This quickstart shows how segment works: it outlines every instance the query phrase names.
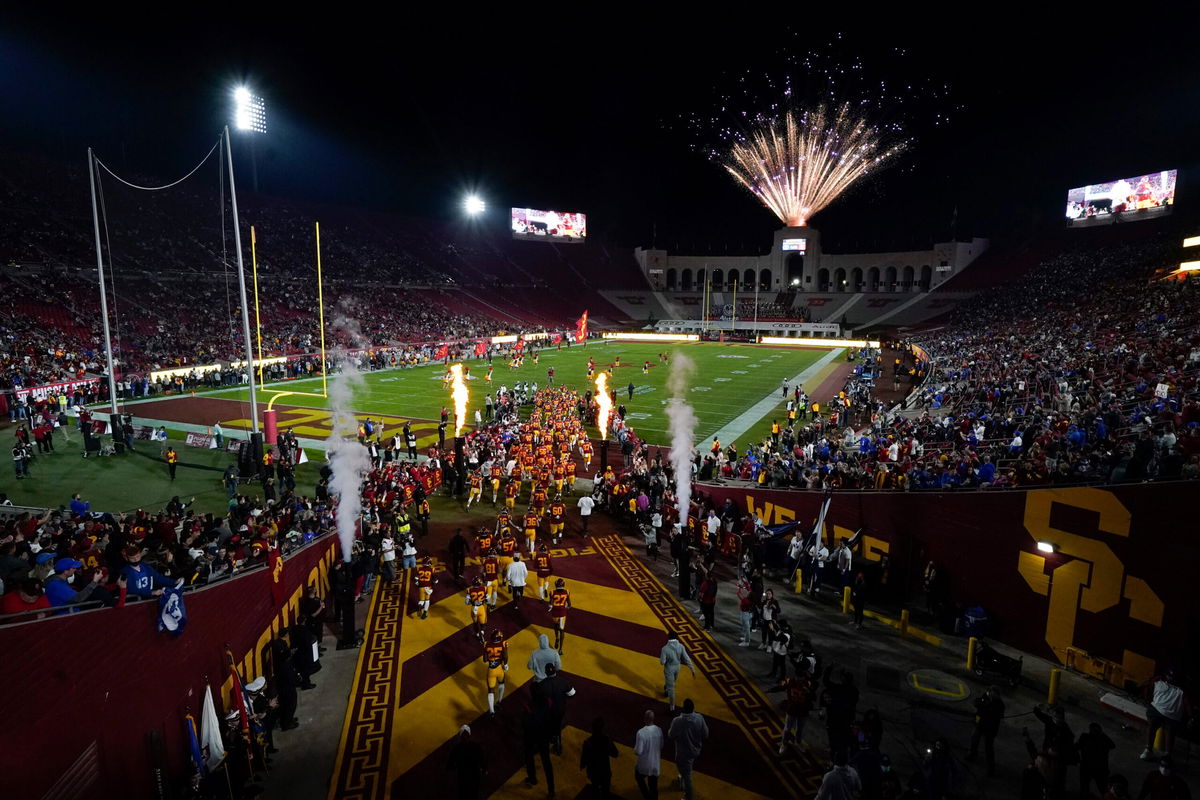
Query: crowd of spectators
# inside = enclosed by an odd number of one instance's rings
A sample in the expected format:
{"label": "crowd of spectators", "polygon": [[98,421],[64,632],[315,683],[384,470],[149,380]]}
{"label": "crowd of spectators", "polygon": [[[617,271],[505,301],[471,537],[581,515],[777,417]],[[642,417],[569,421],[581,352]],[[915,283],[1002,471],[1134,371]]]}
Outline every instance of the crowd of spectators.
{"label": "crowd of spectators", "polygon": [[[837,396],[800,402],[799,419],[740,454],[731,449],[712,453],[709,476],[751,480],[770,487],[904,490],[1035,486],[1200,478],[1200,291],[1195,280],[1164,278],[1162,268],[1170,263],[1172,245],[1167,239],[1153,239],[1065,251],[1039,265],[1019,281],[994,288],[960,307],[952,324],[913,338],[929,360],[909,354],[895,364],[878,364],[869,383],[856,373]],[[902,406],[891,410],[862,390],[881,380],[916,390]]]}
{"label": "crowd of spectators", "polygon": [[[152,276],[119,281],[110,301],[114,358],[127,377],[142,376],[151,371],[244,358],[244,338],[236,296],[236,279],[211,276],[170,283]],[[4,388],[22,388],[104,374],[103,337],[97,288],[75,274],[57,272],[0,276],[0,286],[13,305],[0,314],[0,377]],[[365,348],[497,335],[504,325],[483,315],[450,310],[447,296],[427,290],[417,294],[401,288],[326,287],[326,347]],[[286,356],[320,351],[316,287],[275,280],[261,285],[262,352],[266,356]]]}
{"label": "crowd of spectators", "polygon": [[232,496],[227,515],[194,512],[191,501],[173,497],[163,509],[113,513],[95,511],[79,492],[65,505],[45,511],[40,517],[29,511],[0,520],[0,584],[4,591],[3,614],[42,610],[44,614],[66,613],[82,602],[121,607],[125,602],[151,598],[169,586],[192,587],[204,585],[265,563],[268,550],[277,547],[288,553],[330,530],[332,515],[328,502],[288,492],[268,503],[239,493]]}

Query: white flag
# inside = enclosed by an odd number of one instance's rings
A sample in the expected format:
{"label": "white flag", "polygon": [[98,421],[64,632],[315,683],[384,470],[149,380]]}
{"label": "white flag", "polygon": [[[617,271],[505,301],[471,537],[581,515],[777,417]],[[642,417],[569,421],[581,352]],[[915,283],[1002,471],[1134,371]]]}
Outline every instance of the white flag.
{"label": "white flag", "polygon": [[297,464],[303,464],[308,462],[309,460],[304,449],[299,447],[299,453],[297,461]]}
{"label": "white flag", "polygon": [[223,746],[221,734],[221,723],[216,710],[210,686],[206,685],[201,718],[200,744],[206,770],[212,771],[221,763],[226,754]]}

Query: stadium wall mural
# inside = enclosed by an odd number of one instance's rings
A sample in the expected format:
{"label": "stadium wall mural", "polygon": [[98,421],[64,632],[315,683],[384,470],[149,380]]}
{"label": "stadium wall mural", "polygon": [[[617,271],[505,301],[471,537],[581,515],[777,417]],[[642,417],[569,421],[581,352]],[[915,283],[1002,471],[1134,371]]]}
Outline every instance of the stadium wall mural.
{"label": "stadium wall mural", "polygon": [[[82,723],[26,727],[19,747],[0,748],[0,773],[5,775],[4,797],[22,798],[70,796],[85,800],[119,797],[161,797],[160,789],[173,793],[176,776],[186,773],[188,759],[183,716],[190,711],[199,721],[206,683],[212,686],[218,709],[230,709],[232,679],[224,653],[229,647],[245,680],[269,674],[268,649],[271,640],[296,621],[298,604],[307,585],[317,585],[320,596],[327,597],[328,570],[335,555],[336,537],[329,536],[285,558],[278,576],[271,569],[257,570],[185,595],[188,623],[178,638],[155,630],[158,602],[138,602],[121,609],[104,609],[0,628],[0,648],[5,654],[0,671],[2,684],[24,688],[0,698],[0,711],[13,721],[43,717]],[[277,576],[283,588],[281,605],[275,602],[272,586]],[[38,769],[28,769],[27,756],[38,752]]]}
{"label": "stadium wall mural", "polygon": [[[865,535],[856,553],[856,568],[869,570],[880,587],[877,597],[889,601],[922,601],[925,570],[932,561],[946,582],[946,597],[961,607],[983,606],[994,639],[1063,663],[1084,661],[1076,649],[1119,666],[1124,681],[1142,682],[1167,663],[1180,663],[1200,626],[1194,601],[1187,596],[1195,565],[1200,562],[1200,539],[1187,533],[1187,487],[1182,484],[1146,484],[1100,488],[1049,489],[1014,492],[908,493],[835,493],[823,531],[830,548],[862,527]],[[759,514],[768,526],[797,521],[801,530],[812,530],[822,495],[818,493],[707,485],[701,490],[721,504],[730,498],[741,511]]]}

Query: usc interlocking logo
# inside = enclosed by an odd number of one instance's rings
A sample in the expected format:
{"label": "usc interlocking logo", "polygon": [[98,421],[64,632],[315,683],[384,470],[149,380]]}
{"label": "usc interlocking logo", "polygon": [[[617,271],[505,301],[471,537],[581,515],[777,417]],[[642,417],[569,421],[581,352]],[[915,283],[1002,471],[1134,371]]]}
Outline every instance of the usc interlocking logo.
{"label": "usc interlocking logo", "polygon": [[[1096,613],[1112,608],[1127,599],[1130,618],[1155,627],[1162,627],[1164,604],[1143,579],[1126,574],[1124,565],[1105,541],[1107,537],[1129,537],[1131,514],[1113,493],[1099,489],[1079,488],[1059,490],[1035,490],[1026,493],[1024,527],[1035,542],[1049,542],[1056,546],[1055,562],[1047,574],[1045,557],[1026,551],[1019,552],[1017,569],[1032,591],[1049,598],[1045,638],[1057,658],[1065,664],[1067,648],[1073,645],[1077,618],[1080,611]],[[1055,503],[1098,514],[1097,527],[1093,536],[1056,529],[1050,521]],[[1126,676],[1140,682],[1153,675],[1155,660],[1127,649],[1123,649],[1122,667]]]}

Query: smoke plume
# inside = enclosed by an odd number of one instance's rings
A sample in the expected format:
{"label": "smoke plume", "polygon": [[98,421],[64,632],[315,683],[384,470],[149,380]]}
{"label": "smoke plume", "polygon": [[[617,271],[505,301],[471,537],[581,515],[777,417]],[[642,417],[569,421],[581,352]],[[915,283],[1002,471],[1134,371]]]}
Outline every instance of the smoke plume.
{"label": "smoke plume", "polygon": [[[344,562],[350,562],[362,510],[361,487],[364,475],[370,470],[370,459],[368,451],[357,439],[358,423],[352,411],[354,392],[363,386],[363,378],[357,367],[357,358],[343,350],[339,350],[331,355],[340,368],[329,382],[328,388],[332,419],[332,432],[326,446],[326,456],[332,472],[329,484],[329,493],[339,499],[335,517]],[[339,317],[334,320],[334,327],[345,330],[353,338],[359,329],[356,321]]]}
{"label": "smoke plume", "polygon": [[686,520],[691,495],[693,436],[698,421],[693,409],[684,398],[696,365],[687,356],[677,353],[672,356],[667,385],[672,395],[667,405],[667,414],[671,436],[670,458],[675,474],[675,492],[681,522]]}

